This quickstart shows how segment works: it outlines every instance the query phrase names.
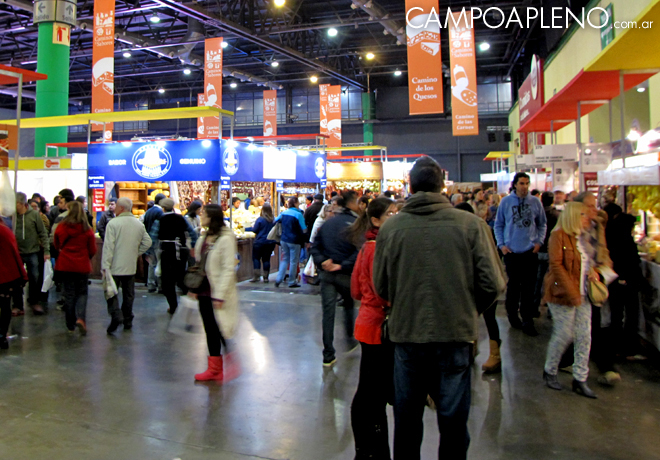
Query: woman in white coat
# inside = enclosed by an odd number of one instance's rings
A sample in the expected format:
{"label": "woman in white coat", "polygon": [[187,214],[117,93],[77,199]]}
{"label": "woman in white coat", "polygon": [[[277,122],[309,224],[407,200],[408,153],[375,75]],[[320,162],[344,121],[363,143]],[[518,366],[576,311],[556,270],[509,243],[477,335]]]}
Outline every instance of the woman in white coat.
{"label": "woman in white coat", "polygon": [[[198,299],[200,311],[206,333],[209,352],[208,368],[205,372],[195,375],[195,380],[200,381],[212,380],[225,382],[235,378],[241,373],[235,352],[227,352],[226,340],[232,338],[237,328],[239,314],[238,307],[238,295],[236,285],[236,260],[237,246],[234,234],[225,224],[222,210],[220,206],[212,204],[205,206],[201,219],[201,226],[207,230],[198,240],[195,249],[196,260],[200,262],[206,254],[205,272],[206,277],[201,286],[191,296]],[[222,347],[225,353],[223,361]]]}

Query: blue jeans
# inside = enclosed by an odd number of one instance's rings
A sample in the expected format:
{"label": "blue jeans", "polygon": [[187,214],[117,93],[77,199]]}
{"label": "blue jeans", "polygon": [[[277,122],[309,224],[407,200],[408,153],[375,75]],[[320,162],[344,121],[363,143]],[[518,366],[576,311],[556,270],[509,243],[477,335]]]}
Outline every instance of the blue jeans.
{"label": "blue jeans", "polygon": [[69,330],[74,330],[77,320],[80,319],[86,322],[86,311],[88,296],[88,283],[89,275],[76,273],[64,272],[60,272],[63,280],[63,292],[65,317],[66,325]]}
{"label": "blue jeans", "polygon": [[321,291],[322,307],[323,355],[324,360],[328,362],[335,358],[334,337],[335,318],[338,293],[344,301],[344,325],[346,332],[347,344],[348,342],[349,349],[354,342],[354,327],[355,321],[354,304],[354,300],[351,296],[351,275],[333,272],[320,271]]}
{"label": "blue jeans", "polygon": [[471,399],[470,343],[395,343],[394,374],[395,396],[394,410],[395,420],[394,447],[394,460],[419,460],[423,433],[423,416],[427,394],[431,396],[437,407],[437,419],[441,438],[437,458],[446,459],[466,459],[470,439],[467,426]]}
{"label": "blue jeans", "polygon": [[[39,274],[40,270],[39,265],[39,253],[33,253],[29,254],[21,254],[22,260],[25,266],[28,277],[28,305],[33,306],[39,304],[42,286],[39,282]],[[22,307],[22,300],[19,305]]]}
{"label": "blue jeans", "polygon": [[282,283],[288,266],[289,268],[289,286],[296,284],[297,269],[300,255],[301,245],[288,243],[281,241],[281,250],[283,254],[283,260],[280,261],[279,269],[276,280],[276,283]]}

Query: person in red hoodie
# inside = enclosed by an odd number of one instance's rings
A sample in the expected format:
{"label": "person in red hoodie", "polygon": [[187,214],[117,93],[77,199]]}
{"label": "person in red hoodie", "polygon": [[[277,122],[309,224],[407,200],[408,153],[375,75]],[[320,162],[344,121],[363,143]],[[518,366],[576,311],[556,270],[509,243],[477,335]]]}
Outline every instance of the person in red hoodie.
{"label": "person in red hoodie", "polygon": [[18,250],[17,242],[13,233],[6,225],[2,219],[0,219],[0,259],[2,262],[0,265],[0,349],[8,349],[7,334],[12,315],[11,310],[11,300],[16,289],[22,290],[28,279],[23,262]]}
{"label": "person in red hoodie", "polygon": [[391,343],[383,343],[381,339],[381,331],[389,306],[387,301],[377,295],[373,282],[373,263],[377,237],[379,229],[388,218],[397,213],[396,204],[391,200],[382,196],[370,202],[366,210],[350,228],[351,239],[358,245],[366,240],[358,256],[351,279],[351,294],[354,299],[362,301],[355,325],[355,337],[360,343],[362,351],[358,387],[351,406],[351,422],[355,440],[356,460],[366,459],[389,460],[390,454],[386,405],[393,400],[393,376],[394,348]]}
{"label": "person in red hoodie", "polygon": [[69,332],[73,332],[77,326],[82,335],[86,335],[86,310],[88,294],[88,278],[92,270],[91,259],[96,253],[96,246],[94,233],[90,226],[82,204],[76,200],[67,203],[68,214],[56,229],[54,236],[54,246],[59,252],[55,267],[55,276],[63,282],[64,296],[64,308],[66,316],[66,325]]}

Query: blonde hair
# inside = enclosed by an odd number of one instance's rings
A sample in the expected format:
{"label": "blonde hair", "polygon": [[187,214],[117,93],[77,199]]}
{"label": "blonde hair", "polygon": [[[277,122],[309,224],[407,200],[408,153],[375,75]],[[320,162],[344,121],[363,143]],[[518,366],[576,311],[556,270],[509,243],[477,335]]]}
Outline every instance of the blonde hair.
{"label": "blonde hair", "polygon": [[583,203],[578,202],[568,202],[564,209],[560,214],[557,224],[553,231],[564,230],[567,234],[577,236],[582,233],[582,214],[585,212]]}
{"label": "blonde hair", "polygon": [[493,194],[491,197],[492,206],[493,205],[498,207],[501,201],[501,197],[497,194]]}

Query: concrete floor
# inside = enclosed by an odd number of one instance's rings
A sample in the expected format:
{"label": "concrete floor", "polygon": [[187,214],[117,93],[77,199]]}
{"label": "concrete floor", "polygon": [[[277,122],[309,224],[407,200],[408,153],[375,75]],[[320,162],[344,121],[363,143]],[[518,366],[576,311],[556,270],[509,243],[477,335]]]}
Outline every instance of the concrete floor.
{"label": "concrete floor", "polygon": [[[140,288],[136,297],[134,330],[106,336],[108,320],[99,283],[94,283],[90,289],[87,338],[65,333],[63,313],[55,310],[43,317],[26,316],[12,321],[10,351],[0,351],[0,459],[127,459],[202,460],[289,459],[294,460],[353,459],[353,440],[350,423],[350,406],[358,378],[359,350],[346,356],[341,327],[336,330],[337,364],[330,370],[321,367],[320,299],[312,286],[290,295],[288,289],[242,284],[242,319],[239,333],[233,342],[242,359],[243,375],[227,385],[193,383],[193,374],[205,369],[207,351],[203,335],[178,336],[167,332],[169,319],[165,298]],[[483,377],[479,370],[488,353],[486,327],[481,323],[481,352],[474,367],[470,459],[524,459],[635,460],[660,458],[660,373],[650,362],[621,365],[623,380],[616,389],[602,389],[591,379],[600,399],[588,400],[569,391],[555,392],[544,387],[541,377],[545,350],[552,326],[546,318],[537,323],[542,336],[532,339],[508,328],[505,318],[499,317],[503,338],[503,374]],[[438,435],[433,411],[426,409],[423,459],[436,459]],[[563,373],[559,379],[568,387],[571,377]]]}

